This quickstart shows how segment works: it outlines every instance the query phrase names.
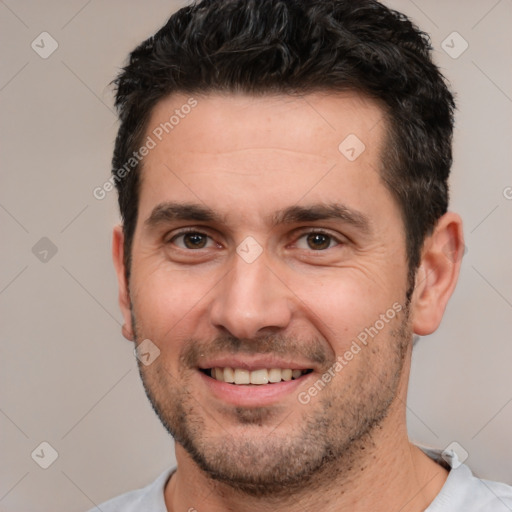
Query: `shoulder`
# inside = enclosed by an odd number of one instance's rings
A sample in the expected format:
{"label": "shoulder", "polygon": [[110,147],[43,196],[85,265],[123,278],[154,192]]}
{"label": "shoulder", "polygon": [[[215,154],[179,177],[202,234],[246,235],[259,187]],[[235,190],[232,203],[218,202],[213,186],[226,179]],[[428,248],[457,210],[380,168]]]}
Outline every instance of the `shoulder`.
{"label": "shoulder", "polygon": [[476,477],[468,466],[459,462],[456,454],[443,452],[442,457],[450,464],[451,468],[447,479],[439,494],[424,512],[512,512],[512,487],[506,484],[487,480]]}
{"label": "shoulder", "polygon": [[125,493],[99,505],[98,505],[87,512],[139,512],[143,510],[150,510],[153,512],[166,512],[164,497],[164,489],[167,482],[176,469],[168,469],[160,475],[157,479],[147,486],[143,488]]}
{"label": "shoulder", "polygon": [[444,486],[439,494],[426,512],[454,512],[458,511],[471,512],[510,512],[512,509],[512,487],[506,484],[482,479],[475,477],[467,465],[462,465],[455,469],[452,469]]}

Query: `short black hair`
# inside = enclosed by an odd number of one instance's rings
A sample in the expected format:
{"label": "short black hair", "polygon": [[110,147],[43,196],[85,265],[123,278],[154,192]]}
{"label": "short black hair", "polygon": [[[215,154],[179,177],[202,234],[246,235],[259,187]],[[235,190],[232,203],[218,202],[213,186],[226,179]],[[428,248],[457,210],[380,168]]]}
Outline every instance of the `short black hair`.
{"label": "short black hair", "polygon": [[[120,126],[115,144],[112,173],[116,176],[142,142],[152,110],[159,101],[173,93],[204,94],[215,92],[229,93],[302,95],[322,91],[356,91],[378,102],[386,116],[386,139],[382,154],[381,177],[400,207],[405,228],[410,281],[419,264],[424,241],[448,207],[448,178],[451,166],[454,100],[443,76],[433,62],[429,37],[421,31],[403,14],[388,8],[375,0],[202,0],[178,10],[157,33],[140,44],[131,54],[128,63],[114,82],[116,86],[115,104],[120,118]],[[125,264],[129,278],[132,242],[137,220],[141,164],[137,163],[123,179],[116,179],[125,238]]]}

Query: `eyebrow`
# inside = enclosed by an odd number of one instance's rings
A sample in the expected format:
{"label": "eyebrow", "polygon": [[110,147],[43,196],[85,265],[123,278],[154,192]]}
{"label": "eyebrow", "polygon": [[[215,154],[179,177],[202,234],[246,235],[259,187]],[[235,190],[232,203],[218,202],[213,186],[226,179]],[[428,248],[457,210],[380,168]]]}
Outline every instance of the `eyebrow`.
{"label": "eyebrow", "polygon": [[203,205],[191,203],[184,203],[166,202],[158,205],[153,209],[150,215],[145,221],[145,225],[149,227],[153,227],[174,221],[184,220],[222,223],[223,218],[216,213],[211,209]]}
{"label": "eyebrow", "polygon": [[[370,233],[370,219],[362,213],[339,203],[320,203],[306,206],[291,206],[277,211],[270,216],[270,227],[282,225],[323,220],[339,220],[366,233]],[[146,220],[145,225],[150,228],[156,227],[161,224],[165,224],[175,221],[188,221],[209,222],[221,224],[226,223],[225,218],[213,210],[201,204],[191,203],[164,202],[156,206]]]}
{"label": "eyebrow", "polygon": [[320,220],[340,220],[347,224],[352,225],[362,231],[366,232],[370,232],[370,222],[367,216],[342,204],[336,203],[325,204],[321,203],[308,206],[292,206],[279,211],[275,213],[272,219],[272,226],[304,222],[312,222]]}

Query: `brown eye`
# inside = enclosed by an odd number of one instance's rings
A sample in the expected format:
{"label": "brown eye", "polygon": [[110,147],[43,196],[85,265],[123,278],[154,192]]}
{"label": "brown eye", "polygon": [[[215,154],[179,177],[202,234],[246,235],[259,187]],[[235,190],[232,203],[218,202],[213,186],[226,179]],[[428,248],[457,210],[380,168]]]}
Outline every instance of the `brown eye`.
{"label": "brown eye", "polygon": [[182,249],[187,249],[194,250],[206,248],[211,241],[209,236],[203,233],[197,232],[187,232],[179,234],[172,238],[170,242]]}
{"label": "brown eye", "polygon": [[296,247],[300,249],[314,251],[323,251],[334,247],[340,245],[340,241],[332,235],[323,232],[317,231],[313,231],[305,233],[299,237],[296,243]]}
{"label": "brown eye", "polygon": [[205,235],[197,233],[192,233],[186,234],[183,238],[185,246],[190,249],[202,248],[206,246],[207,238]]}
{"label": "brown eye", "polygon": [[307,242],[309,247],[314,250],[322,250],[327,248],[330,246],[331,238],[330,236],[320,233],[312,233],[307,236]]}

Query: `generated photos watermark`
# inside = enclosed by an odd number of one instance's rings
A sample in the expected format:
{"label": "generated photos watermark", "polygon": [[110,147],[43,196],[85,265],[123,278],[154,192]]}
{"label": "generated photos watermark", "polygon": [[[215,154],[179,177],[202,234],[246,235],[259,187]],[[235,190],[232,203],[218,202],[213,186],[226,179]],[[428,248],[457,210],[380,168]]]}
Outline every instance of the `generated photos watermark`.
{"label": "generated photos watermark", "polygon": [[343,355],[339,355],[334,363],[305,391],[300,392],[297,397],[299,403],[305,405],[310,403],[312,399],[320,393],[335,377],[340,372],[361,352],[362,348],[368,346],[368,342],[379,334],[385,327],[392,320],[404,309],[400,303],[396,302],[384,313],[379,315],[379,319],[375,321],[372,325],[363,329],[352,342],[351,346]]}
{"label": "generated photos watermark", "polygon": [[108,180],[107,180],[100,186],[95,187],[92,192],[95,199],[102,200],[114,189],[116,184],[122,180],[136,168],[143,158],[147,156],[167,134],[171,133],[174,129],[198,104],[197,100],[191,97],[179,109],[175,109],[173,115],[170,116],[168,121],[161,123],[152,130],[151,134],[147,136],[144,142],[137,151],[133,152],[131,157],[126,161],[124,165],[115,171]]}

